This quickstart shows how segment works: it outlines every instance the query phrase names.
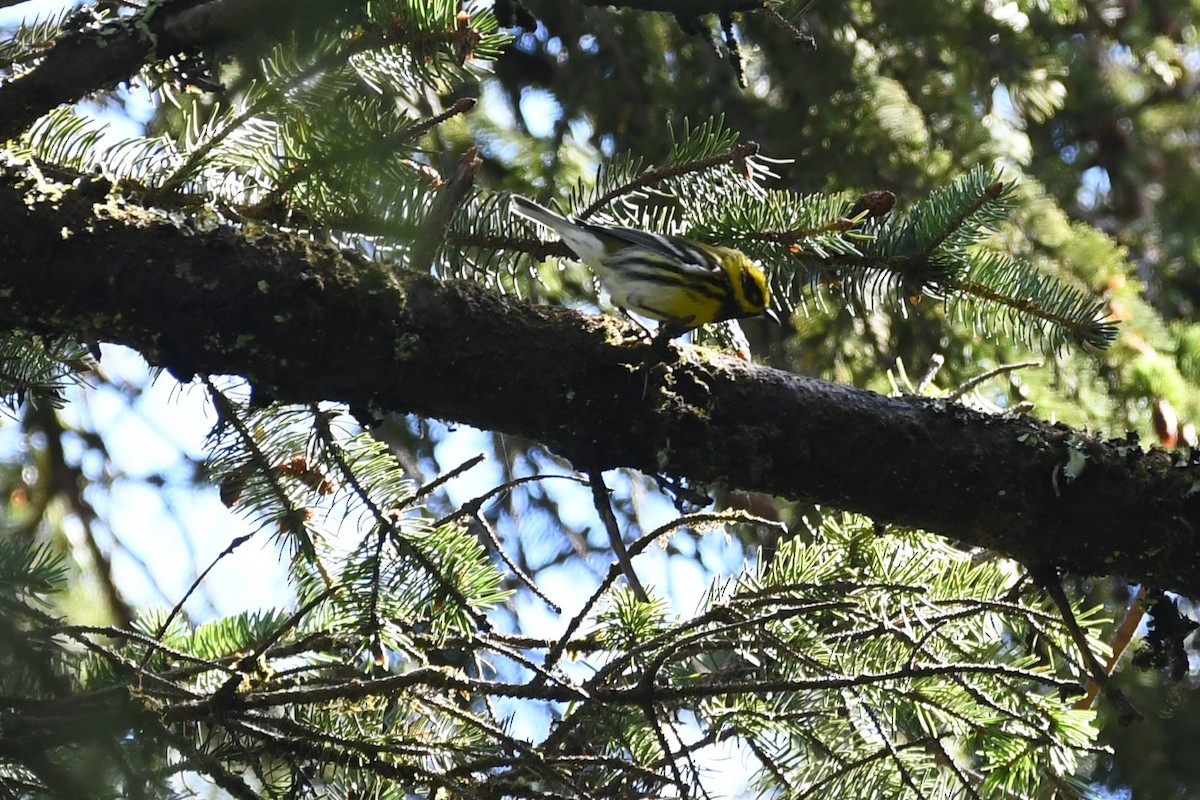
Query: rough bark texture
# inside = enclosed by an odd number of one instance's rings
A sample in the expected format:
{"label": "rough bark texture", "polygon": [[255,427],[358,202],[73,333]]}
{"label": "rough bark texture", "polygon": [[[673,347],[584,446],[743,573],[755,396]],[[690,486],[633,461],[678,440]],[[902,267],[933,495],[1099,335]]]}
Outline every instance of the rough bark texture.
{"label": "rough bark texture", "polygon": [[882,396],[683,348],[655,351],[615,321],[503,298],[473,284],[439,282],[425,275],[393,276],[377,265],[295,239],[227,230],[193,231],[107,201],[102,182],[34,200],[11,171],[0,179],[0,325],[128,345],[184,380],[196,373],[244,374],[264,396],[282,401],[340,400],[357,407],[415,412],[543,441],[582,467],[626,466],[861,511],[884,521],[917,526],[1038,564],[1054,563],[1077,573],[1107,574],[1200,595],[1200,469],[1171,455],[1022,417],[991,417],[943,402]]}

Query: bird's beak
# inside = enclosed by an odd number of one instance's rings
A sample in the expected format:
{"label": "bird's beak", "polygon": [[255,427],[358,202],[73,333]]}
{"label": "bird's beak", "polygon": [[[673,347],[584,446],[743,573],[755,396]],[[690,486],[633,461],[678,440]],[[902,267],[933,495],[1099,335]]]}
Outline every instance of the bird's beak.
{"label": "bird's beak", "polygon": [[775,323],[781,325],[783,324],[783,320],[777,310],[768,306],[763,312],[765,316]]}

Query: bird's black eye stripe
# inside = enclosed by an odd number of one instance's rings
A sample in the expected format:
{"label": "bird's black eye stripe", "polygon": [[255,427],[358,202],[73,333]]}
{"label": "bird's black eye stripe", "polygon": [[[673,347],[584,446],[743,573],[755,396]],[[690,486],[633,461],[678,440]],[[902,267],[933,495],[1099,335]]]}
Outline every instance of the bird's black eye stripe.
{"label": "bird's black eye stripe", "polygon": [[753,276],[748,270],[744,270],[741,275],[742,290],[748,302],[755,306],[761,306],[764,302],[762,291],[758,284],[754,280]]}

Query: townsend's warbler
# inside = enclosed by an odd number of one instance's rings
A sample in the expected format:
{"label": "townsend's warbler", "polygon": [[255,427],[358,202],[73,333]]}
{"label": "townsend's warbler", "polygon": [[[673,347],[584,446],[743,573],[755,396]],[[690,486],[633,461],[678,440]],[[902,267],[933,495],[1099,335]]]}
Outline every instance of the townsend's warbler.
{"label": "townsend's warbler", "polygon": [[521,196],[512,197],[511,211],[555,230],[570,249],[594,271],[618,307],[665,323],[672,336],[712,322],[765,314],[778,321],[775,311],[769,308],[769,290],[764,272],[739,250],[629,228],[591,224],[563,216]]}

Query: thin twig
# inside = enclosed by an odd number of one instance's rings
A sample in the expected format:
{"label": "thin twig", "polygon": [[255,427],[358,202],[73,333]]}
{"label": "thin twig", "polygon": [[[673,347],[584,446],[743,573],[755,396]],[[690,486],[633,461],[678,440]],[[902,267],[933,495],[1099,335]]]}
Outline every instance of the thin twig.
{"label": "thin twig", "polygon": [[926,372],[919,381],[915,389],[915,394],[919,395],[923,395],[925,391],[934,381],[938,373],[944,365],[945,361],[945,357],[940,353],[936,353],[931,356]]}
{"label": "thin twig", "polygon": [[410,268],[420,272],[427,271],[431,266],[441,243],[445,242],[445,234],[451,221],[466,197],[483,162],[476,147],[471,146],[460,160],[454,174],[438,191],[422,224],[422,230],[415,243],[410,258]]}
{"label": "thin twig", "polygon": [[199,587],[213,569],[225,558],[230,555],[243,544],[255,536],[253,532],[235,538],[221,553],[216,556],[204,570],[200,573],[178,601],[158,628],[153,636],[155,640],[149,648],[138,666],[143,669],[160,647],[162,638],[186,602]]}
{"label": "thin twig", "polygon": [[[1130,644],[1146,612],[1144,602],[1148,587],[1142,585],[1133,599],[1118,629],[1114,632],[1110,655],[1105,666],[1106,673],[1111,675],[1120,659]],[[1088,682],[1085,695],[1076,702],[1075,708],[1080,709],[1091,708],[1100,691],[1101,686],[1093,680]]]}
{"label": "thin twig", "polygon": [[722,164],[740,162],[759,153],[759,145],[754,142],[745,142],[736,145],[728,151],[706,158],[666,167],[649,169],[627,183],[616,187],[598,198],[574,216],[579,219],[586,219],[617,197],[645,188],[652,188],[669,179],[693,172],[701,172]]}
{"label": "thin twig", "polygon": [[[800,48],[807,50],[816,50],[815,39],[810,35],[802,31],[787,19],[772,5],[764,5],[760,12],[772,23],[786,32]],[[813,3],[809,3],[805,8],[801,9],[799,13],[804,13]]]}
{"label": "thin twig", "polygon": [[520,582],[557,614],[563,613],[561,607],[552,601],[535,583],[532,577],[525,572],[507,553],[499,540],[498,536],[486,518],[481,513],[476,513],[474,517],[491,547]]}
{"label": "thin twig", "polygon": [[889,756],[902,780],[912,791],[915,797],[925,800],[929,797],[921,788],[914,779],[911,772],[905,765],[894,743],[882,723],[876,710],[868,699],[863,697],[857,692],[851,692],[857,704],[867,716],[887,751]]}
{"label": "thin twig", "polygon": [[1008,364],[1003,364],[993,368],[964,382],[947,395],[946,399],[953,401],[957,400],[980,384],[994,377],[1010,372],[1025,368],[1042,366],[1042,362],[1037,360],[1030,360]]}
{"label": "thin twig", "polygon": [[636,575],[629,555],[624,545],[616,518],[612,508],[608,489],[604,483],[601,473],[597,469],[588,472],[595,507],[606,530],[616,559],[626,577],[631,589],[638,600],[644,603],[649,602],[649,597]]}
{"label": "thin twig", "polygon": [[563,479],[584,485],[588,485],[588,481],[573,475],[530,475],[508,481],[465,503],[457,510],[438,520],[435,524],[439,525],[448,524],[466,516],[472,516],[479,513],[484,504],[498,495],[524,484],[544,480]]}
{"label": "thin twig", "polygon": [[[707,512],[682,516],[640,537],[631,544],[627,551],[630,558],[639,554],[654,542],[676,529],[697,522],[719,522],[752,521],[781,526],[782,524],[759,518],[742,511],[727,511],[725,512]],[[608,590],[621,574],[620,564],[613,562],[608,572],[599,585],[580,610],[569,622],[565,631],[548,651],[544,663],[548,669],[558,660],[571,643],[571,638],[582,624],[598,601]]]}
{"label": "thin twig", "polygon": [[690,797],[687,785],[677,763],[677,759],[673,756],[674,752],[663,728],[659,723],[657,714],[652,703],[643,704],[642,710],[647,718],[668,766],[680,797],[686,800]]}
{"label": "thin twig", "polygon": [[1137,710],[1124,694],[1111,680],[1106,668],[1100,663],[1091,649],[1086,635],[1080,626],[1066,596],[1056,567],[1040,567],[1029,571],[1047,593],[1058,608],[1063,618],[1063,623],[1079,650],[1081,658],[1092,678],[1119,712],[1119,721],[1125,725],[1142,719],[1143,715]]}
{"label": "thin twig", "polygon": [[736,34],[734,17],[732,13],[724,13],[719,16],[719,20],[722,30],[724,41],[732,62],[739,88],[744,90],[748,88],[748,83],[746,78],[744,61]]}
{"label": "thin twig", "polygon": [[233,797],[242,800],[258,800],[261,796],[248,785],[242,777],[227,769],[221,760],[195,745],[191,736],[179,734],[169,726],[162,724],[156,724],[159,735],[163,736],[180,754],[189,757],[195,771],[205,775],[218,787]]}
{"label": "thin twig", "polygon": [[485,454],[479,453],[420,487],[414,492],[413,496],[404,502],[401,507],[409,507],[423,500],[439,488],[448,482],[473,468],[487,459]]}

